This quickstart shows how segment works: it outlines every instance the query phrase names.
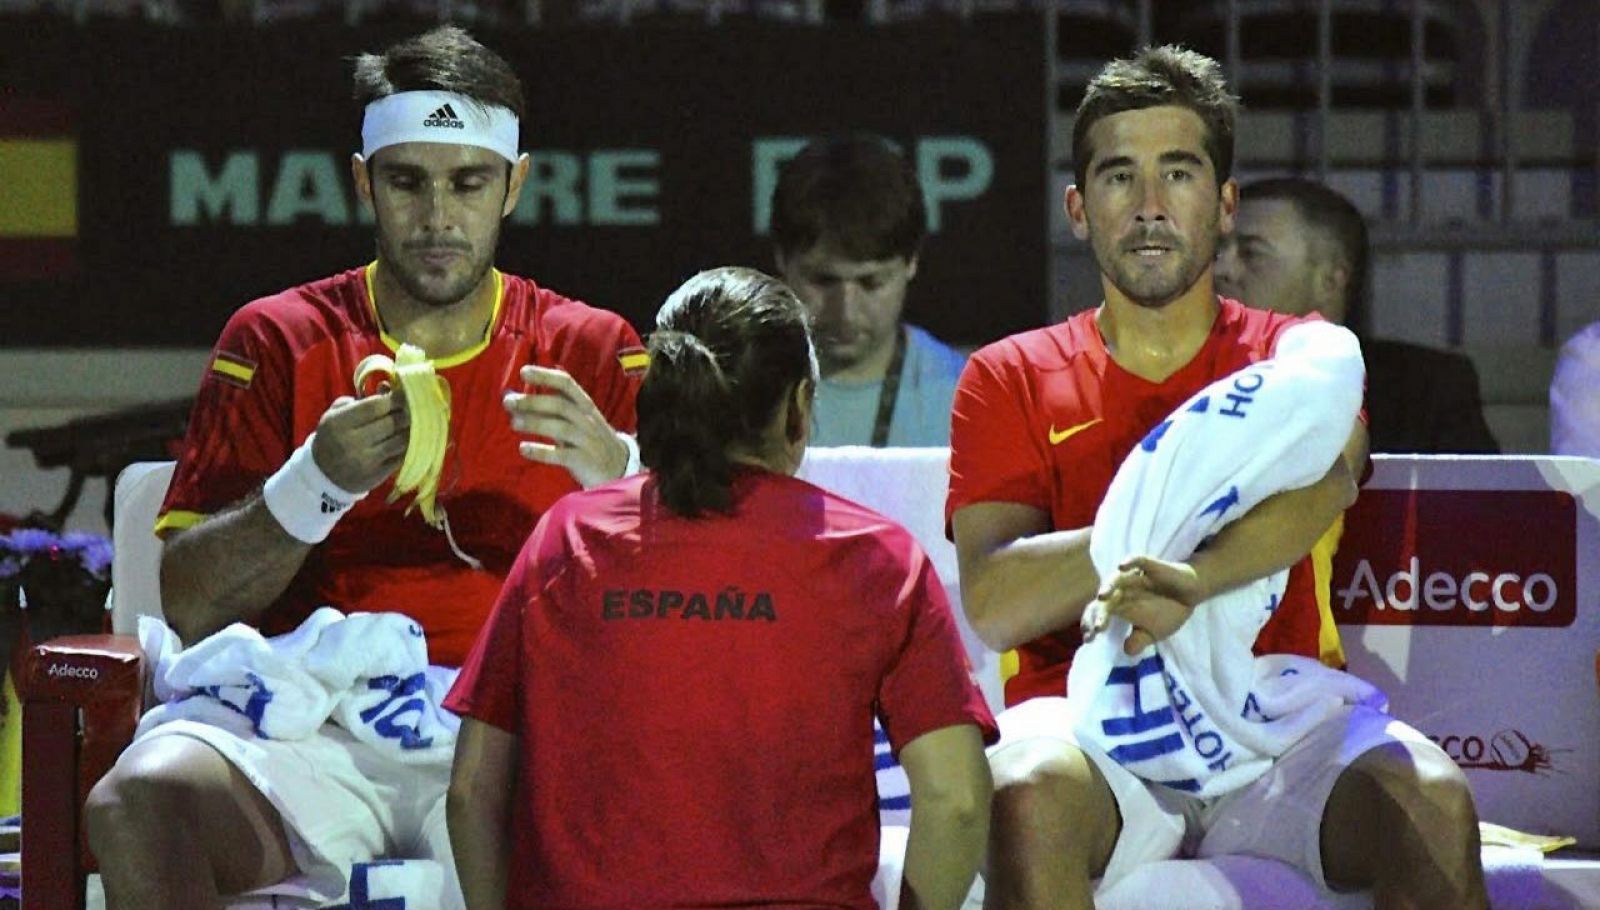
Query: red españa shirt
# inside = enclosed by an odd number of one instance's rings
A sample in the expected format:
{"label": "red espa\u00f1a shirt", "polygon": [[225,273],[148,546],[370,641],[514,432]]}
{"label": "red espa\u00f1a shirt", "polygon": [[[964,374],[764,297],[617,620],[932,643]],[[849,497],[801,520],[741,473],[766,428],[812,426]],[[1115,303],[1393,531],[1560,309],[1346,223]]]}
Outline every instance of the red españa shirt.
{"label": "red espa\u00f1a shirt", "polygon": [[517,734],[520,751],[512,821],[510,900],[517,908],[807,907],[876,908],[869,889],[879,857],[872,717],[880,716],[895,751],[925,733],[956,724],[977,724],[993,742],[994,721],[976,687],[941,583],[909,531],[862,507],[794,478],[749,469],[735,476],[733,515],[683,519],[662,506],[651,473],[566,498],[546,515],[527,544],[486,627],[445,704],[456,712]]}
{"label": "red espa\u00f1a shirt", "polygon": [[[1251,308],[1220,297],[1220,310],[1205,344],[1185,366],[1159,384],[1131,374],[1113,362],[1095,323],[1095,310],[1082,311],[1061,323],[1011,336],[975,352],[961,378],[953,402],[951,472],[946,521],[963,506],[989,501],[1018,503],[1048,511],[1052,530],[1089,527],[1119,465],[1141,438],[1185,400],[1208,384],[1247,365],[1268,358],[1281,332],[1303,319]],[[1256,653],[1295,653],[1318,659],[1320,622],[1315,596],[1316,580],[1308,557],[1292,568],[1283,604],[1257,636]],[[1067,668],[1081,640],[1075,628],[1040,637],[1016,648],[1016,673],[1004,681],[1007,706],[1035,697],[1064,694]]]}
{"label": "red espa\u00f1a shirt", "polygon": [[[559,367],[573,375],[615,428],[632,431],[640,340],[624,319],[542,289],[528,279],[495,272],[501,282],[493,318],[481,344],[434,364],[451,388],[451,438],[438,493],[458,545],[486,566],[475,571],[453,554],[443,532],[427,526],[417,509],[405,515],[411,496],[389,505],[392,482],[386,481],[350,510],[308,557],[287,591],[258,620],[267,634],[287,632],[323,603],[352,611],[400,611],[417,620],[427,633],[433,663],[458,665],[488,614],[507,570],[538,518],[556,499],[578,487],[566,470],[523,460],[502,399],[507,390],[525,390],[518,371],[525,364]],[[370,297],[369,268],[349,271],[255,301],[233,314],[218,341],[192,411],[181,458],[157,523],[157,533],[189,526],[253,493],[313,431],[319,418],[338,396],[353,394],[354,367],[370,353],[394,354],[399,343],[382,332]]]}

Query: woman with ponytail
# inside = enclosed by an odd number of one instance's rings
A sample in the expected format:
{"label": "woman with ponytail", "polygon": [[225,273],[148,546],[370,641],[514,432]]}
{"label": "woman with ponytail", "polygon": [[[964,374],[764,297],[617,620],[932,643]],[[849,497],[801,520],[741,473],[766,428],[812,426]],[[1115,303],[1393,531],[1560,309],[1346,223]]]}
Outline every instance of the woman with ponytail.
{"label": "woman with ponytail", "polygon": [[995,737],[994,722],[973,682],[942,586],[912,535],[888,519],[795,478],[809,435],[817,369],[804,308],[785,284],[752,269],[721,268],[691,277],[661,307],[638,403],[642,474],[566,497],[546,514],[531,536],[446,704],[463,716],[450,792],[449,829],[468,908],[877,908],[870,888],[879,861],[872,722],[880,719],[910,779],[914,807],[899,907],[957,909],[971,886],[986,840],[991,786],[982,747]]}

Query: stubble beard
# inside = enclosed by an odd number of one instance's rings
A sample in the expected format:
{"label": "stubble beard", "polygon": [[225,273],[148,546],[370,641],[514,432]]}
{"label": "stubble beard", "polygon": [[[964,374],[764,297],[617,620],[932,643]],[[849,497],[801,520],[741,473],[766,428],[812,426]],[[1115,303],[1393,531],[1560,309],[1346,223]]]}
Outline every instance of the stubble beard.
{"label": "stubble beard", "polygon": [[1129,262],[1122,249],[1124,238],[1112,238],[1103,243],[1097,239],[1092,242],[1093,251],[1103,274],[1121,294],[1140,307],[1158,309],[1172,302],[1194,287],[1215,257],[1218,223],[1214,220],[1205,228],[1212,240],[1209,251],[1198,250],[1180,237],[1173,236],[1165,239],[1172,244],[1172,254],[1178,258],[1170,269],[1142,269]]}
{"label": "stubble beard", "polygon": [[407,295],[417,301],[433,307],[447,307],[461,302],[481,283],[492,266],[494,252],[498,247],[499,228],[498,224],[483,248],[484,252],[471,261],[464,278],[443,285],[429,284],[418,272],[407,264],[404,247],[396,248],[384,230],[381,218],[375,215],[377,242],[380,258],[388,268],[388,272]]}
{"label": "stubble beard", "polygon": [[1111,267],[1103,271],[1118,290],[1136,305],[1148,308],[1160,308],[1170,303],[1192,288],[1203,273],[1208,260],[1184,250],[1172,271],[1143,270],[1126,268],[1122,257],[1113,255]]}

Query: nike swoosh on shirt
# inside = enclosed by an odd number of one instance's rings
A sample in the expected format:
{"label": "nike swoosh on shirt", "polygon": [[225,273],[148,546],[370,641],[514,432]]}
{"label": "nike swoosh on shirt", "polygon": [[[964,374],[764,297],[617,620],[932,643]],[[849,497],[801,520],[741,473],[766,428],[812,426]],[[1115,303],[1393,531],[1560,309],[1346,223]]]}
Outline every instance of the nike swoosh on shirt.
{"label": "nike swoosh on shirt", "polygon": [[1053,446],[1058,445],[1070,437],[1103,421],[1103,418],[1097,418],[1092,420],[1072,426],[1062,430],[1056,430],[1053,423],[1050,428],[1048,434],[1049,443]]}

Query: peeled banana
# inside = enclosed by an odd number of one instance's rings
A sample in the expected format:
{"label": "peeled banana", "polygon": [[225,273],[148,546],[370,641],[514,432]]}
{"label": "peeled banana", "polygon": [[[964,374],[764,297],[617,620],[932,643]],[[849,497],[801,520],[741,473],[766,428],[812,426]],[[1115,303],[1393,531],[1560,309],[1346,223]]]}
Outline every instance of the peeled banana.
{"label": "peeled banana", "polygon": [[405,514],[418,507],[425,521],[436,529],[444,524],[444,514],[435,501],[449,439],[450,419],[450,389],[447,381],[438,376],[423,350],[410,344],[402,344],[393,359],[380,353],[365,357],[356,367],[353,381],[359,394],[366,386],[367,380],[377,376],[387,376],[404,396],[410,421],[406,455],[396,476],[388,501],[392,503],[405,494],[415,492],[415,497]]}

